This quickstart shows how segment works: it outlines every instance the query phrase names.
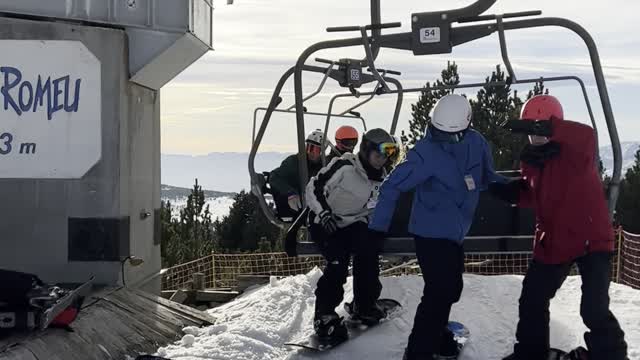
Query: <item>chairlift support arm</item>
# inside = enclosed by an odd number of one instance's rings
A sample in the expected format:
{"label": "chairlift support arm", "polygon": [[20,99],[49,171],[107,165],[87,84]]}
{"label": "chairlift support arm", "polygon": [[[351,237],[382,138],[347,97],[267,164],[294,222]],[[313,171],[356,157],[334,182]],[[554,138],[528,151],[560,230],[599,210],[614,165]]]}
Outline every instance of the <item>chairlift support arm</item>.
{"label": "chairlift support arm", "polygon": [[[308,100],[314,97],[321,92],[325,85],[327,80],[330,76],[332,72],[336,62],[332,61],[330,61],[330,66],[326,69],[325,74],[317,89],[314,92],[303,99],[303,102]],[[286,110],[291,110],[291,109],[295,108],[295,104],[292,104],[292,105],[286,108]]]}
{"label": "chairlift support arm", "polygon": [[[576,33],[581,37],[588,49],[598,90],[614,153],[614,169],[609,194],[609,209],[612,216],[618,196],[621,173],[621,155],[620,142],[601,64],[596,44],[591,36],[583,27],[572,21],[566,19],[548,17],[509,21],[502,23],[504,30],[511,30],[554,26],[566,28]],[[294,81],[298,138],[304,138],[304,115],[302,107],[302,72],[305,62],[311,55],[320,50],[362,45],[362,38],[349,38],[322,42],[312,45],[301,54],[294,69]],[[453,46],[461,44],[487,36],[499,30],[497,24],[485,24],[483,25],[472,25],[452,28],[451,39]],[[381,47],[411,50],[413,32],[399,34],[381,35],[379,43]],[[305,165],[306,156],[300,156],[300,177],[305,183],[308,179],[308,172]],[[477,10],[482,9],[488,4],[493,4],[496,0],[478,1],[473,8]],[[299,150],[303,155],[304,151],[303,144],[299,143]],[[479,14],[464,14],[468,17]]]}

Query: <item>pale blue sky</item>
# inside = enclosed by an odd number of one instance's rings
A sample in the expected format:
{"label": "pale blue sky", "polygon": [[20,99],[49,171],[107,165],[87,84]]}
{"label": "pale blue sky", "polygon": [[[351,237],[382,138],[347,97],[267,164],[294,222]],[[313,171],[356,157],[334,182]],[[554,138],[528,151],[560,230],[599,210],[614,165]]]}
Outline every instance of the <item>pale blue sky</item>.
{"label": "pale blue sky", "polygon": [[[235,0],[235,5],[227,6],[225,1],[217,1],[214,13],[214,50],[204,56],[162,89],[162,152],[177,154],[204,154],[212,152],[248,152],[251,140],[251,126],[254,107],[268,104],[274,85],[305,48],[316,42],[350,35],[325,33],[324,29],[329,26],[365,24],[369,22],[369,0]],[[540,9],[547,16],[568,18],[584,26],[592,35],[598,44],[621,140],[640,140],[640,123],[636,114],[640,95],[640,25],[636,15],[640,13],[640,0],[540,0],[533,2],[518,0],[501,0],[489,13],[498,13]],[[601,133],[601,144],[609,143],[585,45],[577,36],[567,30],[556,28],[507,31],[510,55],[519,78],[543,76],[580,75],[587,83]],[[449,59],[457,61],[463,82],[477,82],[490,73],[501,62],[497,34],[472,43],[455,48],[453,54],[416,57],[409,52],[383,49],[377,62],[377,66],[403,71],[400,79],[406,87],[417,87],[436,78]],[[391,29],[388,33],[409,30],[410,13],[463,6],[472,0],[382,0],[383,22],[401,21],[403,29]],[[291,115],[275,115],[262,146],[262,150],[291,152],[296,149],[294,119]],[[566,117],[587,122],[586,109],[578,87],[573,84],[549,84],[550,90],[564,102]],[[362,114],[369,120],[368,127],[389,126],[395,100],[387,97],[376,99],[362,108]],[[326,112],[330,96],[345,90],[331,84],[323,94],[307,105],[310,111]],[[363,57],[362,48],[354,48],[316,54],[325,58]],[[398,128],[406,128],[410,113],[410,106],[417,98],[417,94],[407,94]],[[318,83],[320,76],[307,75],[305,85],[308,94]],[[290,83],[283,93],[283,107],[293,103],[292,88]],[[320,126],[324,119],[309,119],[308,130]],[[349,106],[346,101],[338,105],[338,110]]]}

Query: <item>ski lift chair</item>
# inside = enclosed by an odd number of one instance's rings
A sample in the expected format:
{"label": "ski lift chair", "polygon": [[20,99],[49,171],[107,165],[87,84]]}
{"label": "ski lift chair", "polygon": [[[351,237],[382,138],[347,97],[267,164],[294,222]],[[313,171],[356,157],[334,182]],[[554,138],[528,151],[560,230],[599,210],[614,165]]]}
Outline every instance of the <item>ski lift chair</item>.
{"label": "ski lift chair", "polygon": [[[464,8],[446,11],[415,13],[411,16],[412,31],[408,32],[382,35],[380,30],[399,27],[399,23],[380,24],[380,0],[371,0],[371,25],[328,28],[327,32],[359,31],[359,37],[320,42],[309,47],[300,56],[295,66],[284,74],[277,86],[250,155],[249,170],[253,177],[253,160],[270,115],[276,107],[283,84],[290,76],[294,74],[295,104],[300,165],[305,163],[304,142],[305,131],[302,86],[302,76],[305,71],[319,72],[318,68],[304,64],[308,58],[319,50],[357,46],[364,47],[366,58],[360,61],[351,61],[342,64],[338,72],[342,78],[351,74],[360,75],[359,69],[368,65],[372,80],[377,80],[379,84],[373,92],[357,92],[358,83],[349,83],[349,79],[338,80],[342,86],[349,88],[350,93],[334,95],[329,106],[330,115],[334,99],[355,95],[362,96],[394,94],[400,98],[400,94],[413,92],[461,89],[512,84],[531,84],[539,82],[576,81],[581,89],[597,139],[597,127],[584,82],[577,76],[544,77],[529,79],[517,79],[508,56],[505,32],[509,30],[554,26],[566,28],[578,34],[585,43],[589,52],[600,100],[613,149],[614,161],[613,174],[608,194],[608,202],[611,216],[617,200],[621,174],[621,148],[609,97],[596,45],[593,39],[583,27],[569,20],[560,18],[540,17],[542,11],[532,11],[494,15],[481,15],[495,4],[497,0],[479,0]],[[374,63],[381,47],[412,51],[414,55],[425,55],[451,53],[453,47],[488,36],[498,32],[502,58],[509,75],[506,81],[420,88],[391,90],[387,85],[388,79],[384,78],[376,68]],[[531,250],[535,220],[532,211],[507,205],[483,193],[471,229],[465,242],[465,250],[473,252],[527,252]],[[406,230],[411,207],[412,193],[405,193],[399,200],[390,233],[384,244],[383,254],[410,255],[415,253],[413,238]],[[298,241],[297,230],[304,225],[305,217],[303,213],[289,228],[285,247],[290,255],[301,254],[319,254],[318,250],[308,235],[304,241]],[[390,127],[390,134],[395,134],[400,106],[396,106],[396,111]],[[306,167],[300,166],[300,180],[303,185],[309,180]],[[503,19],[523,17],[532,18],[509,21]]]}
{"label": "ski lift chair", "polygon": [[[360,79],[357,85],[344,79],[347,73],[346,69],[351,63],[349,59],[334,61],[318,58],[319,63],[329,64],[328,68],[312,67],[310,71],[323,73],[324,77],[315,91],[302,100],[307,101],[320,93],[330,77],[352,90],[348,96],[357,98],[361,96],[356,88],[368,83],[377,82],[372,91],[367,91],[368,95],[361,101],[338,113],[329,112],[325,113],[308,111],[307,107],[302,107],[306,115],[319,116],[325,117],[324,136],[322,145],[321,158],[324,166],[327,162],[327,150],[339,154],[337,149],[327,136],[331,119],[336,118],[348,121],[354,121],[361,123],[364,133],[368,130],[366,120],[356,110],[371,101],[379,91],[380,83],[378,79],[368,74],[355,75],[351,72],[352,77]],[[258,147],[273,113],[282,113],[295,114],[295,104],[283,109],[277,109],[283,100],[278,96],[269,107],[259,107],[254,110],[252,138],[252,149],[249,166],[252,185],[252,193],[256,195],[263,211],[272,224],[287,230],[294,219],[281,215],[277,208],[269,207],[265,195],[269,194],[273,195],[269,182],[270,172],[266,171],[259,173],[255,171],[255,158]],[[397,89],[402,89],[401,83],[396,79],[386,77],[386,74],[395,75],[400,75],[400,73],[392,70],[380,70],[386,80],[394,84]],[[402,93],[398,93],[397,97],[395,118],[397,119],[402,103]],[[257,117],[260,112],[265,112],[264,118],[260,128],[257,128]],[[331,102],[332,106],[337,98],[333,97]],[[287,79],[283,77],[281,84]],[[293,68],[289,72],[289,77],[292,72]],[[337,65],[339,69],[333,69]]]}

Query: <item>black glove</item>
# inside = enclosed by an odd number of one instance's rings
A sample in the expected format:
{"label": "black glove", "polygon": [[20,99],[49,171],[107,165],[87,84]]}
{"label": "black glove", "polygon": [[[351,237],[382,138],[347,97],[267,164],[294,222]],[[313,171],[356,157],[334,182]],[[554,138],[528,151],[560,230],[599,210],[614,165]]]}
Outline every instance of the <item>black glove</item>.
{"label": "black glove", "polygon": [[559,154],[561,149],[560,144],[553,141],[551,141],[543,145],[539,145],[535,146],[530,144],[527,144],[522,151],[520,157],[521,161],[528,164],[542,169],[547,161],[553,158]]}
{"label": "black glove", "polygon": [[332,212],[328,210],[323,210],[319,215],[319,222],[327,234],[331,235],[338,230],[337,219],[338,219]]}
{"label": "black glove", "polygon": [[504,128],[514,133],[521,133],[529,135],[534,135],[547,137],[551,137],[553,133],[552,128],[552,122],[547,120],[537,120],[533,121],[525,120],[509,120],[500,125]]}
{"label": "black glove", "polygon": [[501,200],[511,204],[517,204],[519,201],[521,191],[527,189],[527,182],[523,179],[514,179],[505,184],[501,183],[494,182],[489,184],[489,191],[491,195]]}

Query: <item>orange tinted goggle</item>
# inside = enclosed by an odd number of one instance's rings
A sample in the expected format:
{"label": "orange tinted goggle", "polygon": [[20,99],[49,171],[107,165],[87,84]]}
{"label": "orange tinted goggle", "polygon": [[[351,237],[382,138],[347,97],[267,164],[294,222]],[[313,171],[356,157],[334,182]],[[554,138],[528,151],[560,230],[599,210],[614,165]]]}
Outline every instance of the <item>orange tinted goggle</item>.
{"label": "orange tinted goggle", "polygon": [[377,149],[379,153],[386,156],[387,157],[391,158],[398,154],[399,150],[398,145],[394,143],[382,143],[378,145]]}

